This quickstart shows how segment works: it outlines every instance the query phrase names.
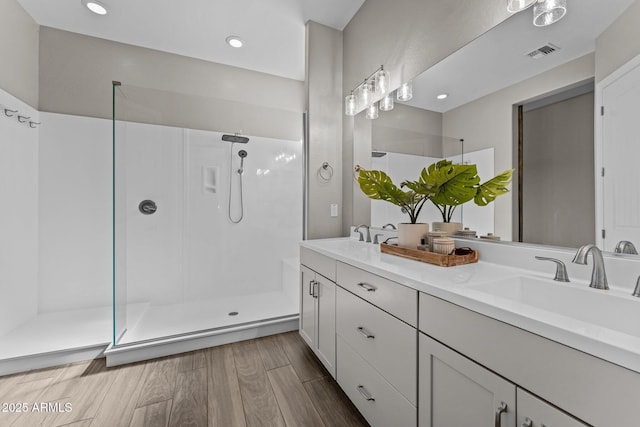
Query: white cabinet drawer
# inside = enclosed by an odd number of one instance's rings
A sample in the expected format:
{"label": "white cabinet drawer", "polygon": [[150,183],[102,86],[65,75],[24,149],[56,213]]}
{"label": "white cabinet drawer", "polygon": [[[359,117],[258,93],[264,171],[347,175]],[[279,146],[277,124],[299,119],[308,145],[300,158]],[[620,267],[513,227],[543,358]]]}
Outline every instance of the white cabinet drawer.
{"label": "white cabinet drawer", "polygon": [[417,291],[376,275],[340,262],[337,262],[337,284],[350,291],[413,326],[417,328],[417,320],[418,300]]}
{"label": "white cabinet drawer", "polygon": [[417,369],[417,330],[338,286],[337,296],[336,321],[337,333],[363,358],[374,367],[377,371],[409,400],[413,405],[417,405],[417,387],[416,383]]}
{"label": "white cabinet drawer", "polygon": [[338,335],[337,340],[338,361],[337,366],[337,380],[341,387],[372,427],[401,427],[408,426],[415,427],[417,422],[417,409],[392,386],[374,369],[366,362]]}
{"label": "white cabinet drawer", "polygon": [[325,277],[334,282],[336,282],[336,260],[306,248],[300,247],[300,263],[306,266]]}

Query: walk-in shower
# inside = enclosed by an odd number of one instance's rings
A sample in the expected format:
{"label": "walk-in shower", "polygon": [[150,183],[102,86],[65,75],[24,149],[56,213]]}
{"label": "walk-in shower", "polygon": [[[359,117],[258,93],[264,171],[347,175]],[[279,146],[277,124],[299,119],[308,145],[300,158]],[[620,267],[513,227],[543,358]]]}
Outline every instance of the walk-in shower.
{"label": "walk-in shower", "polygon": [[[187,340],[193,337],[218,336],[234,330],[245,338],[265,334],[259,328],[268,328],[270,333],[296,328],[298,309],[298,242],[302,236],[302,190],[299,185],[303,172],[300,120],[288,112],[226,101],[120,85],[114,89],[114,148],[115,158],[114,193],[115,208],[114,317],[113,351],[123,351],[147,343],[158,346],[158,342]],[[152,215],[142,214],[138,207],[143,200],[153,200],[158,208]],[[248,137],[220,132],[220,130],[244,129]],[[265,114],[282,123],[278,130],[267,122]]]}

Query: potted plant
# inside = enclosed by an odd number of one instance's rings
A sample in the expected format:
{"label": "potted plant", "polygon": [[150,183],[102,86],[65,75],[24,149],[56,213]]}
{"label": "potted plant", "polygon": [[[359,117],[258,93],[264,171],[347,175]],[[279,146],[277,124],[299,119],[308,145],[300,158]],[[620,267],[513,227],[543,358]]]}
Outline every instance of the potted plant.
{"label": "potted plant", "polygon": [[[417,223],[420,212],[428,199],[436,193],[435,189],[431,189],[429,184],[422,182],[419,187],[416,182],[403,182],[399,188],[385,172],[377,170],[366,170],[357,165],[355,169],[358,174],[357,179],[361,189],[366,196],[374,200],[383,200],[400,207],[404,213],[408,214],[410,222],[398,224],[398,246],[416,248],[426,236],[429,231],[429,223]],[[420,193],[416,192],[414,188],[420,188]],[[404,191],[405,186],[408,190]]]}
{"label": "potted plant", "polygon": [[412,185],[412,190],[419,194],[428,195],[429,200],[437,207],[442,216],[442,222],[433,222],[433,229],[437,231],[445,231],[452,235],[463,227],[459,222],[451,222],[454,211],[459,206],[472,200],[479,206],[485,206],[492,202],[499,196],[510,192],[506,187],[511,181],[513,169],[504,171],[488,181],[480,184],[480,178],[477,173],[477,168],[475,164],[456,164],[446,159],[435,163],[422,170],[419,181]]}

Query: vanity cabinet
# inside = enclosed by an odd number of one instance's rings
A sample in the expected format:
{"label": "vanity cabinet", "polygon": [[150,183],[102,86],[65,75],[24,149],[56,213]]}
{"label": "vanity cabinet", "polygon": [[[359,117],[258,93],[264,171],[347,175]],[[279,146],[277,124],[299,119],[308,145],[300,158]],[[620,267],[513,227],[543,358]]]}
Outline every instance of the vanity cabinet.
{"label": "vanity cabinet", "polygon": [[577,420],[569,415],[522,389],[517,388],[517,427],[588,427],[587,425]]}
{"label": "vanity cabinet", "polygon": [[337,381],[350,399],[372,426],[406,426],[415,427],[417,423],[417,291],[348,265],[338,262],[337,267],[336,317],[337,361]]}
{"label": "vanity cabinet", "polygon": [[516,386],[490,371],[466,358],[420,332],[419,343],[419,406],[420,410],[419,427],[482,426],[511,427],[516,426]]}
{"label": "vanity cabinet", "polygon": [[302,249],[301,255],[300,321],[299,333],[333,377],[336,378],[335,312],[336,291],[335,276],[335,261],[318,253]]}

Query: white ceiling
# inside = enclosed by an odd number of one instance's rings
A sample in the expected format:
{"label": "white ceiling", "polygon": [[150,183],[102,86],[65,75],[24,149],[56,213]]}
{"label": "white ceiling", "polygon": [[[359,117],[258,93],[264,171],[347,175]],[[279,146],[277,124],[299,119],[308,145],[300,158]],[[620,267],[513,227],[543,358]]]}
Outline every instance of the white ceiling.
{"label": "white ceiling", "polygon": [[[518,13],[426,71],[413,81],[413,99],[406,104],[439,112],[445,112],[506,87],[512,85],[595,50],[595,39],[635,0],[581,0],[568,2],[567,15],[560,21],[550,26],[540,28],[532,25],[533,14],[531,9]],[[526,56],[527,53],[548,43],[552,43],[562,49],[539,59],[532,59]],[[441,93],[448,93],[449,97],[443,101],[436,100],[436,96]]]}
{"label": "white ceiling", "polygon": [[[162,0],[100,0],[110,10],[106,16],[99,16],[90,12],[81,4],[81,0],[17,0],[38,24],[73,32],[230,65],[298,80],[304,80],[305,24],[309,19],[342,31],[365,0],[187,0],[178,1]],[[237,50],[225,44],[225,38],[230,35],[240,36],[245,42],[245,47]]]}

